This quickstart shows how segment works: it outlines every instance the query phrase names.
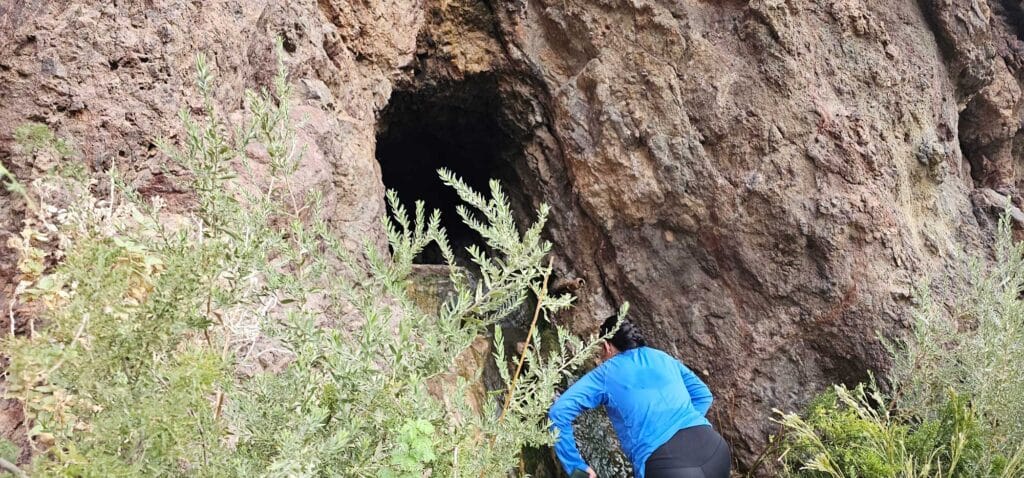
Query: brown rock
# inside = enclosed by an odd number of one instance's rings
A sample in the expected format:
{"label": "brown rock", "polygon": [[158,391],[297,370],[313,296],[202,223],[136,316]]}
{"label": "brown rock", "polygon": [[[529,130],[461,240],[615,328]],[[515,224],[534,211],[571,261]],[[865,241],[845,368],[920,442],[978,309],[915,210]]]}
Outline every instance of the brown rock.
{"label": "brown rock", "polygon": [[[332,223],[351,245],[363,238],[380,239],[378,219],[384,212],[382,168],[374,156],[384,138],[400,142],[424,137],[467,159],[455,165],[505,179],[518,212],[529,211],[544,200],[554,207],[547,234],[554,243],[558,274],[585,282],[577,307],[560,321],[586,332],[624,300],[654,343],[704,373],[717,397],[711,418],[729,439],[741,464],[749,464],[767,441],[772,408],[795,409],[830,382],[854,382],[888,366],[876,334],[900,334],[908,318],[910,286],[926,275],[943,282],[937,297],[947,301],[958,288],[959,252],[985,252],[996,199],[976,185],[1010,192],[1019,183],[1021,76],[1024,55],[1011,2],[838,0],[821,4],[776,0],[590,2],[582,0],[316,2],[265,2],[161,0],[142,6],[109,7],[87,2],[6,2],[0,11],[0,161],[18,175],[38,174],[12,142],[13,128],[27,121],[45,122],[77,145],[77,159],[99,176],[112,163],[130,171],[137,187],[148,194],[174,195],[173,207],[188,208],[188,195],[163,174],[166,158],[150,151],[153,138],[177,133],[177,109],[198,104],[191,83],[194,54],[207,51],[218,75],[217,98],[237,117],[243,88],[268,87],[274,68],[271,38],[281,35],[296,92],[296,115],[307,119],[297,135],[308,151],[296,183],[323,189]],[[14,233],[21,213],[17,201],[0,193],[0,231]],[[14,263],[9,250],[0,250],[0,283],[10,284]],[[399,152],[417,153],[413,142]]]}
{"label": "brown rock", "polygon": [[[987,233],[972,212],[972,166],[960,153],[965,137],[977,137],[1003,154],[981,174],[1015,178],[1007,147],[1019,128],[1018,81],[995,75],[1002,63],[995,55],[993,18],[983,2],[936,2],[925,4],[860,1],[832,2],[824,9],[784,1],[637,3],[610,8],[590,2],[537,0],[522,10],[498,13],[510,53],[543,81],[540,97],[549,120],[537,137],[551,135],[559,146],[531,171],[545,177],[538,194],[555,207],[553,237],[571,273],[602,289],[603,298],[584,298],[576,312],[581,321],[605,316],[613,303],[630,300],[633,315],[655,343],[702,371],[718,398],[710,416],[731,442],[741,463],[749,463],[766,442],[772,408],[795,409],[829,382],[855,382],[887,367],[886,354],[876,335],[901,333],[910,306],[905,290],[926,276],[952,281],[939,294],[946,298],[957,290],[955,251],[980,251]],[[959,114],[967,100],[998,112],[994,127],[992,114]]]}
{"label": "brown rock", "polygon": [[491,340],[484,336],[477,336],[469,348],[457,357],[450,371],[434,376],[427,380],[427,387],[430,394],[445,403],[446,407],[454,414],[457,421],[463,420],[453,402],[460,388],[460,381],[465,383],[465,391],[462,397],[473,412],[480,414],[484,411],[484,403],[488,396],[487,390],[484,383],[483,376],[491,358]]}
{"label": "brown rock", "polygon": [[22,452],[18,459],[18,464],[27,463],[30,457],[30,446],[27,434],[29,427],[24,418],[24,412],[19,401],[8,399],[0,399],[0,439],[7,440],[22,448]]}

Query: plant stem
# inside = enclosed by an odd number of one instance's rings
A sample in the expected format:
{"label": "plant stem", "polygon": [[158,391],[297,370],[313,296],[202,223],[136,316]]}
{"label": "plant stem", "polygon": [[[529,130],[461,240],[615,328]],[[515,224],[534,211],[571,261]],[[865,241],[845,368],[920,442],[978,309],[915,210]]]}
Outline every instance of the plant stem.
{"label": "plant stem", "polygon": [[15,465],[0,457],[0,471],[5,471],[11,474],[17,478],[28,478],[28,475],[22,470]]}
{"label": "plant stem", "polygon": [[503,419],[512,400],[516,383],[524,364],[531,340],[535,332],[537,322],[543,303],[544,298],[547,296],[548,283],[553,265],[553,257],[549,259],[548,266],[544,273],[543,281],[541,291],[537,298],[537,302],[524,346],[515,372],[511,379],[502,410],[499,416],[499,421]]}

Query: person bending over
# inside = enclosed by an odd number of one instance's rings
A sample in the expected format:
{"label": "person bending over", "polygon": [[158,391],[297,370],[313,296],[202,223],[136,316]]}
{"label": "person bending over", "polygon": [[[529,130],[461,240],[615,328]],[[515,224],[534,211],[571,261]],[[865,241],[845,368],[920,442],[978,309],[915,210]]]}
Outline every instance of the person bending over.
{"label": "person bending over", "polygon": [[[705,416],[713,401],[711,391],[690,369],[665,352],[646,346],[646,341],[632,323],[624,318],[616,333],[602,343],[602,363],[575,383],[559,397],[549,411],[552,427],[558,434],[555,446],[556,453],[568,475],[583,472],[591,478],[598,476],[583,460],[575,442],[572,425],[579,414],[586,410],[604,405],[625,453],[632,462],[636,478],[729,478],[731,457],[728,444],[711,426]],[[606,318],[601,327],[601,334],[606,335],[616,327],[617,316]]]}

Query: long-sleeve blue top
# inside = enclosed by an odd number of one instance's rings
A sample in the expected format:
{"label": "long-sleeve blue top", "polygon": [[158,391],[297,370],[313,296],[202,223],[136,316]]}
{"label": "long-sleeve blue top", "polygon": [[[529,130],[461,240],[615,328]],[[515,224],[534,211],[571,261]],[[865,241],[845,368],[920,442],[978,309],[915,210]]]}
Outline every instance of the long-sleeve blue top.
{"label": "long-sleeve blue top", "polygon": [[710,390],[691,370],[670,355],[654,348],[640,347],[619,353],[585,375],[562,394],[549,411],[552,427],[558,434],[555,446],[556,453],[567,473],[571,475],[575,469],[586,470],[588,466],[581,457],[574,438],[572,423],[582,411],[604,405],[626,455],[633,464],[636,477],[643,478],[646,461],[656,449],[666,442],[680,429],[709,424],[705,416],[713,400]]}

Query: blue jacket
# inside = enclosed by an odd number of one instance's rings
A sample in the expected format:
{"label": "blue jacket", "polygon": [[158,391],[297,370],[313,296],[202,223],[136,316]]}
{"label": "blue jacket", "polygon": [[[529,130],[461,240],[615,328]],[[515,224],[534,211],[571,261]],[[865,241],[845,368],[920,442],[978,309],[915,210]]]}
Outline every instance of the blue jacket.
{"label": "blue jacket", "polygon": [[581,457],[573,435],[572,423],[582,411],[604,405],[619,438],[624,452],[633,464],[636,477],[643,478],[645,463],[652,453],[681,429],[709,424],[705,416],[713,400],[710,390],[693,372],[673,357],[655,348],[642,347],[619,353],[585,375],[562,394],[549,411],[552,428],[558,432],[555,450],[567,473],[571,475],[574,469],[586,470],[588,466]]}

